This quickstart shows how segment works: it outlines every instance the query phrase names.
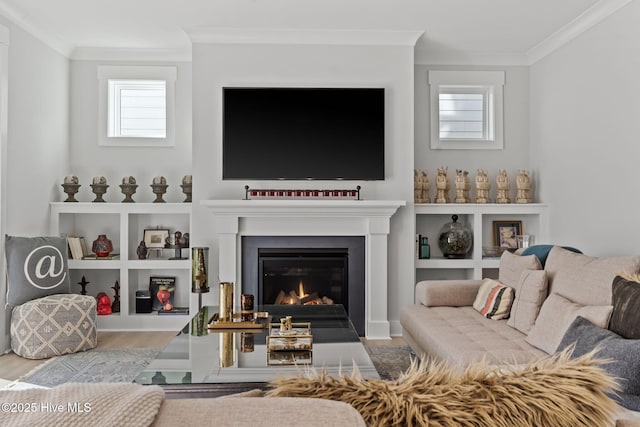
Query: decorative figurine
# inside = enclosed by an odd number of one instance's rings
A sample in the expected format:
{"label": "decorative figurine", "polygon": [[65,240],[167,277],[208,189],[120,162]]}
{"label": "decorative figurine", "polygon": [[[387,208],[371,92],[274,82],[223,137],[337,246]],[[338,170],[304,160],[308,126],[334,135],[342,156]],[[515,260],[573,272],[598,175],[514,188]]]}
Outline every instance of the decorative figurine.
{"label": "decorative figurine", "polygon": [[106,192],[108,187],[106,179],[104,176],[97,176],[93,178],[93,183],[90,185],[94,194],[97,196],[92,202],[106,202],[102,197]]}
{"label": "decorative figurine", "polygon": [[116,280],[115,285],[111,287],[115,291],[113,303],[111,304],[112,312],[115,313],[119,313],[120,311],[120,297],[119,293],[120,287],[119,282],[120,281]]}
{"label": "decorative figurine", "polygon": [[148,250],[144,241],[143,239],[138,246],[136,250],[137,255],[138,259],[142,260],[147,258]]}
{"label": "decorative figurine", "polygon": [[417,203],[422,203],[422,185],[423,185],[421,180],[420,173],[421,172],[416,169],[414,169],[414,202]]}
{"label": "decorative figurine", "polygon": [[136,202],[132,199],[132,195],[136,193],[137,186],[135,178],[133,176],[123,177],[122,183],[120,186],[122,192],[125,196],[125,199],[121,202],[126,203],[131,203]]}
{"label": "decorative figurine", "polygon": [[109,255],[113,250],[113,246],[111,241],[104,234],[100,234],[97,239],[93,241],[92,248],[92,252],[94,252],[97,257],[105,257]]}
{"label": "decorative figurine", "polygon": [[184,194],[186,195],[186,200],[185,198],[184,203],[188,203],[192,202],[192,176],[190,175],[185,175],[182,179],[182,184],[180,185]]}
{"label": "decorative figurine", "polygon": [[424,170],[422,170],[420,176],[420,180],[422,184],[421,187],[421,197],[422,203],[430,203],[430,183],[428,173],[428,171]]}
{"label": "decorative figurine", "polygon": [[77,283],[81,286],[81,295],[87,295],[86,287],[90,282],[86,280],[84,275],[83,275],[80,282]]}
{"label": "decorative figurine", "polygon": [[77,176],[68,176],[64,178],[64,182],[62,185],[64,191],[68,196],[65,202],[79,202],[75,199],[74,195],[77,193],[80,186]]}
{"label": "decorative figurine", "polygon": [[478,169],[475,179],[476,189],[476,196],[475,203],[489,203],[489,191],[491,186],[489,180],[488,176],[486,171],[482,169]]}
{"label": "decorative figurine", "polygon": [[449,191],[450,185],[447,176],[448,167],[441,166],[438,169],[436,180],[436,187],[437,191],[435,201],[435,203],[449,203]]}
{"label": "decorative figurine", "polygon": [[112,314],[111,302],[108,296],[104,292],[100,292],[97,296],[97,315],[108,315]]}
{"label": "decorative figurine", "polygon": [[516,178],[516,185],[517,189],[516,198],[516,203],[531,203],[532,199],[530,191],[531,191],[531,182],[527,170],[520,170]]}
{"label": "decorative figurine", "polygon": [[468,171],[456,169],[456,175],[455,182],[456,192],[455,203],[470,203],[469,192],[470,182],[468,176]]}
{"label": "decorative figurine", "polygon": [[509,198],[510,182],[506,170],[500,168],[497,178],[497,186],[498,192],[496,200],[496,203],[502,203],[504,204],[511,203],[511,199]]}
{"label": "decorative figurine", "polygon": [[182,232],[176,231],[173,237],[167,237],[165,240],[165,248],[175,249],[175,256],[170,258],[170,260],[187,259],[182,257],[182,249],[189,247],[189,234],[187,233],[183,236]]}
{"label": "decorative figurine", "polygon": [[156,194],[156,198],[152,203],[165,203],[163,196],[166,192],[168,186],[166,183],[166,178],[162,176],[154,177],[153,182],[151,185],[153,193]]}

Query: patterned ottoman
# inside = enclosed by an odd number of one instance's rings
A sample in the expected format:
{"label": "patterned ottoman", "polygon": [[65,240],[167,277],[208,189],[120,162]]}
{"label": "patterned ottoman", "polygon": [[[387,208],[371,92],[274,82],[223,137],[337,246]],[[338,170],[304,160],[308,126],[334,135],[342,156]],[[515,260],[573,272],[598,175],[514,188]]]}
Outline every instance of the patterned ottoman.
{"label": "patterned ottoman", "polygon": [[30,359],[42,359],[60,355],[88,350],[94,348],[97,344],[96,319],[96,301],[94,297],[75,294],[57,294],[29,301],[13,308],[10,329],[12,350],[18,355]]}

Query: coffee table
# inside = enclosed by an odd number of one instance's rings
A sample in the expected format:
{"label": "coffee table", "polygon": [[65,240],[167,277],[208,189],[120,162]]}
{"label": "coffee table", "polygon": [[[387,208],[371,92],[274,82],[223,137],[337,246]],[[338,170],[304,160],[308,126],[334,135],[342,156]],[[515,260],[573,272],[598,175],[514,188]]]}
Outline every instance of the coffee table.
{"label": "coffee table", "polygon": [[207,328],[208,321],[219,309],[215,306],[204,306],[193,318],[137,377],[133,382],[145,385],[160,384],[169,398],[184,397],[213,397],[266,387],[266,383],[278,377],[299,375],[311,367],[318,370],[323,370],[331,375],[350,374],[355,363],[363,377],[378,379],[379,375],[342,305],[330,305],[301,306],[289,305],[273,305],[257,306],[256,311],[269,313],[273,323],[279,323],[280,318],[290,314],[293,322],[310,322],[313,339],[313,347],[310,364],[277,365],[269,364],[266,342],[268,327],[262,330],[223,330]]}

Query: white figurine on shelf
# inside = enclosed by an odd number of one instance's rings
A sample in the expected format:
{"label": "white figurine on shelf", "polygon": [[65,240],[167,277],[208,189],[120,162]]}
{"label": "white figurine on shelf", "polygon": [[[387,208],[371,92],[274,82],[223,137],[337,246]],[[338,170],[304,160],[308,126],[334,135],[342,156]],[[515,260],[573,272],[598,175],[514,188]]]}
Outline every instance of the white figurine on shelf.
{"label": "white figurine on shelf", "polygon": [[511,199],[509,198],[510,182],[506,170],[500,169],[496,180],[497,184],[498,194],[497,193],[496,203],[502,203],[504,204],[511,203]]}
{"label": "white figurine on shelf", "polygon": [[437,191],[435,201],[435,203],[449,203],[449,191],[450,185],[447,176],[448,167],[441,166],[438,169],[436,180],[436,187]]}
{"label": "white figurine on shelf", "polygon": [[430,203],[430,182],[428,174],[428,171],[424,170],[422,170],[420,174],[420,180],[422,184],[421,189],[421,203]]}
{"label": "white figurine on shelf", "polygon": [[489,192],[491,187],[488,176],[486,171],[482,169],[478,169],[475,179],[476,189],[476,194],[475,203],[489,203]]}
{"label": "white figurine on shelf", "polygon": [[532,203],[531,190],[531,182],[527,170],[519,170],[516,180],[517,191],[516,196],[516,203]]}
{"label": "white figurine on shelf", "polygon": [[422,200],[422,188],[421,173],[418,169],[414,169],[414,202],[417,203],[422,203],[421,198]]}
{"label": "white figurine on shelf", "polygon": [[455,203],[470,203],[469,194],[469,188],[470,184],[468,176],[468,171],[464,171],[459,169],[456,169],[455,185],[456,191]]}

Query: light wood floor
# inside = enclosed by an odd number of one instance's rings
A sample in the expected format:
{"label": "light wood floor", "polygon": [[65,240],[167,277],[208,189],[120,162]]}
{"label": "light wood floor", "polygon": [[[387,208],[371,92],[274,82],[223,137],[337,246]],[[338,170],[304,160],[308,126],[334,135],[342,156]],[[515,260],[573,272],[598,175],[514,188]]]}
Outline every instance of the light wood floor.
{"label": "light wood floor", "polygon": [[[105,349],[112,348],[164,348],[177,333],[172,331],[156,332],[102,332],[98,331],[98,344],[97,348]],[[10,380],[12,381],[22,377],[41,364],[46,362],[49,359],[39,360],[32,360],[23,358],[12,353],[8,353],[0,356],[0,379]],[[390,340],[368,340],[363,338],[362,341],[370,345],[400,345],[405,343],[401,337],[394,337]]]}

